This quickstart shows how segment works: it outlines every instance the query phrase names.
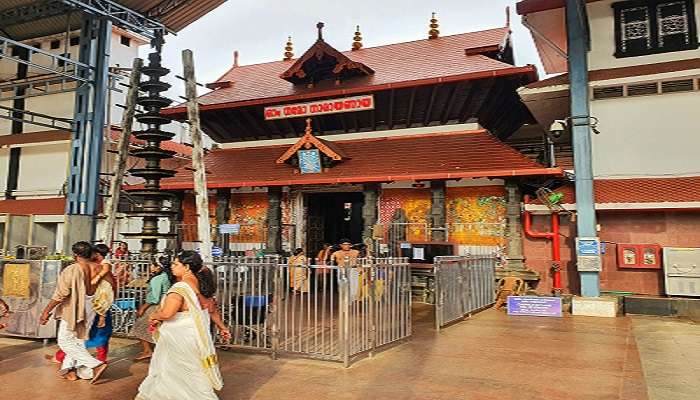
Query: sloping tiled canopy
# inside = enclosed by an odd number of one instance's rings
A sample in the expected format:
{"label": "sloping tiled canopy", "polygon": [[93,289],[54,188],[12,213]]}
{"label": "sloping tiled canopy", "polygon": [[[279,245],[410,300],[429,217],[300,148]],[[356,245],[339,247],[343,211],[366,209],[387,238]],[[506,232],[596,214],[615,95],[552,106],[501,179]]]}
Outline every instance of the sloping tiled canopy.
{"label": "sloping tiled canopy", "polygon": [[[487,30],[386,45],[336,53],[330,46],[318,45],[324,55],[334,54],[371,68],[375,72],[339,79],[326,79],[310,85],[292,83],[280,77],[292,71],[309,52],[294,62],[280,61],[249,65],[234,66],[219,79],[217,89],[199,97],[203,130],[217,142],[226,143],[248,140],[298,138],[304,133],[304,118],[264,120],[264,107],[341,98],[372,93],[375,105],[374,110],[320,115],[313,118],[314,131],[324,135],[472,122],[476,120],[494,134],[502,138],[509,136],[523,124],[535,121],[517,96],[517,88],[537,80],[535,66],[513,66],[509,27]],[[186,107],[178,106],[163,111],[177,118],[186,118]]]}

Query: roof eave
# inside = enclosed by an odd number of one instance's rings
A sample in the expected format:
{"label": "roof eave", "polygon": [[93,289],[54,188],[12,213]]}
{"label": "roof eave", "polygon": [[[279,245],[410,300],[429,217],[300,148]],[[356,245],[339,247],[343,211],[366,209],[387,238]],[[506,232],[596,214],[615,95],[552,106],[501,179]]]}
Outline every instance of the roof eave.
{"label": "roof eave", "polygon": [[[499,178],[542,175],[563,176],[563,169],[559,168],[531,168],[491,170],[468,172],[450,172],[415,174],[393,175],[358,176],[345,178],[341,177],[328,178],[316,177],[270,181],[237,181],[208,183],[208,188],[262,187],[271,186],[283,186],[329,184],[350,184],[405,181],[445,180],[479,178]],[[164,182],[160,186],[166,190],[184,190],[193,188],[193,183],[186,182],[170,183]],[[132,190],[139,189],[141,185],[126,188]]]}
{"label": "roof eave", "polygon": [[[529,78],[533,82],[538,79],[537,69],[533,64],[524,66],[507,68],[496,70],[476,72],[442,77],[397,82],[378,85],[366,86],[343,89],[337,89],[293,95],[264,98],[240,101],[200,105],[200,111],[216,110],[221,109],[230,109],[263,104],[276,104],[282,102],[304,100],[334,96],[342,96],[354,94],[375,92],[386,90],[418,86],[422,86],[468,80],[472,80],[496,77],[518,75],[524,75]],[[186,107],[181,106],[162,110],[163,114],[170,115],[176,118],[186,114]]]}

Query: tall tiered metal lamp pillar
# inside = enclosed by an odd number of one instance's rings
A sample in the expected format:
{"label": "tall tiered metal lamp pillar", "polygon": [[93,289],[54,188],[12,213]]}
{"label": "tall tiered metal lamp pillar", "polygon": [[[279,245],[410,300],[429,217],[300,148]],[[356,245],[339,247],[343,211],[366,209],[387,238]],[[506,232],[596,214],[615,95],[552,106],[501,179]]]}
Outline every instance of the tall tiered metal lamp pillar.
{"label": "tall tiered metal lamp pillar", "polygon": [[170,88],[170,84],[161,81],[162,77],[168,74],[170,70],[161,66],[161,51],[164,39],[160,35],[153,39],[151,44],[155,51],[149,54],[149,64],[142,69],[142,74],[149,78],[138,85],[141,94],[137,100],[137,104],[143,107],[144,112],[137,114],[135,119],[147,128],[143,130],[134,131],[133,135],[138,139],[145,141],[145,146],[131,151],[131,155],[144,160],[143,166],[129,170],[130,174],[144,179],[143,189],[131,192],[132,196],[142,199],[142,207],[127,214],[133,217],[142,217],[143,223],[141,233],[125,233],[124,236],[141,240],[141,253],[153,254],[158,252],[158,240],[173,238],[174,234],[159,232],[159,218],[172,218],[174,212],[164,209],[163,201],[173,197],[172,193],[165,192],[161,188],[161,180],[175,175],[175,171],[161,168],[161,160],[174,157],[175,151],[161,149],[161,142],[174,138],[174,133],[164,131],[160,128],[173,120],[161,114],[161,109],[171,104],[171,100],[160,94]]}

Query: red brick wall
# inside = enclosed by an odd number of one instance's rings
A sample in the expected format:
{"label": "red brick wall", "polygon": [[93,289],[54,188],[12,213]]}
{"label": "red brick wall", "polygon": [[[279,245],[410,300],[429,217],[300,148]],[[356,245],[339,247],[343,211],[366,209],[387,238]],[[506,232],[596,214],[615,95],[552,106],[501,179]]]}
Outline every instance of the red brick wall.
{"label": "red brick wall", "polygon": [[[700,247],[700,211],[598,211],[598,222],[601,226],[600,238],[607,243],[603,263],[603,271],[601,275],[601,290],[616,290],[655,295],[664,293],[662,269],[620,269],[617,265],[617,243],[655,243],[667,247]],[[537,290],[541,293],[549,293],[551,289],[551,274],[549,270],[551,259],[551,243],[546,240],[525,238],[525,254],[527,266],[543,275]],[[562,248],[562,283],[566,292],[579,293],[579,284],[574,263],[572,263],[575,231],[575,222],[570,222],[566,216],[561,218]],[[549,230],[549,216],[533,216],[533,228],[538,231]]]}

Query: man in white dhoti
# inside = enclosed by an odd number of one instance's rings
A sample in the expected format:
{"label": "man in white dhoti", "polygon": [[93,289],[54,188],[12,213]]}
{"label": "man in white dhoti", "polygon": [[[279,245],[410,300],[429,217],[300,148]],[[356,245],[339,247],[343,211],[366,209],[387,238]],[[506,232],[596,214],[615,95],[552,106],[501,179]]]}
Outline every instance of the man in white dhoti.
{"label": "man in white dhoti", "polygon": [[49,303],[44,310],[40,319],[41,325],[46,324],[55,307],[55,318],[59,320],[58,339],[58,345],[66,355],[61,365],[59,372],[60,376],[69,380],[90,379],[93,384],[100,378],[107,365],[93,357],[87,350],[85,344],[90,328],[95,316],[91,301],[95,289],[91,284],[91,276],[90,261],[92,257],[93,249],[89,242],[77,242],[72,247],[72,251],[77,262],[65,268],[59,276],[56,289]]}

